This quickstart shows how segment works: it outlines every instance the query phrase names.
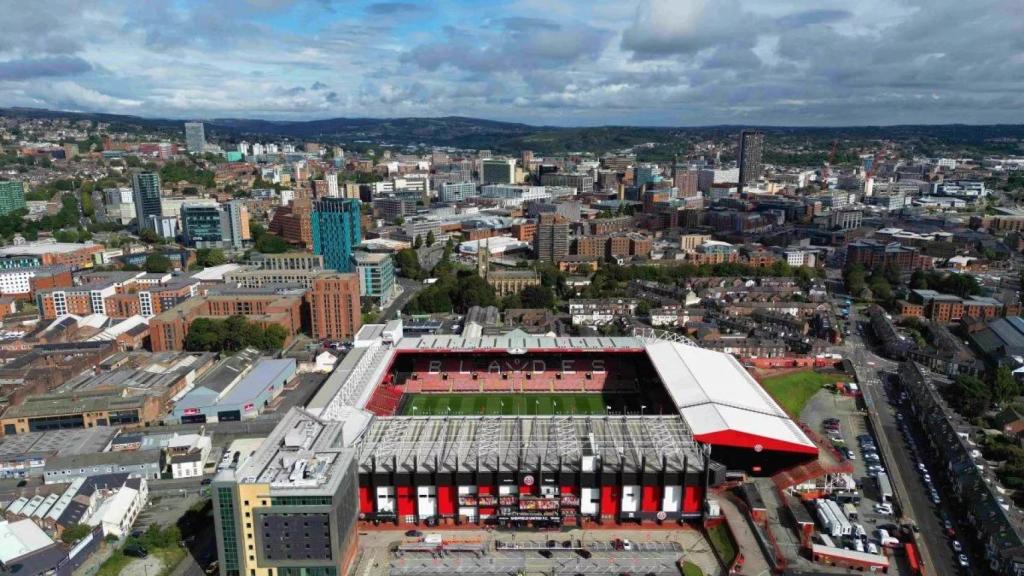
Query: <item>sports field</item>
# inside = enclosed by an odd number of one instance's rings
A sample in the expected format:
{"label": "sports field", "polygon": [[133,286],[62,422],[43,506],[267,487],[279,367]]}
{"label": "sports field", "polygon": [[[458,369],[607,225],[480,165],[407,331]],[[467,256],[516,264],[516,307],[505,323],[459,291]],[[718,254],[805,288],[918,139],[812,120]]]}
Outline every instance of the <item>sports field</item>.
{"label": "sports field", "polygon": [[[544,394],[540,393],[520,394],[456,394],[410,394],[404,401],[401,413],[405,415],[541,415],[564,414],[591,414],[600,415],[606,413],[606,398],[600,394]],[[613,401],[612,406],[614,411],[620,411],[619,407]]]}

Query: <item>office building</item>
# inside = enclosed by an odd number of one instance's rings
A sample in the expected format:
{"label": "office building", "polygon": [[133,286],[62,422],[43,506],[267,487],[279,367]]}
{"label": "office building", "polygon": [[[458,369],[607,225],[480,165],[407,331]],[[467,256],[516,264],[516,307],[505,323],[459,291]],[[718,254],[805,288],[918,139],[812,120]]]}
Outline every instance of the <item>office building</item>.
{"label": "office building", "polygon": [[374,210],[384,219],[389,222],[393,222],[400,218],[404,219],[411,216],[415,215],[417,208],[417,200],[413,198],[394,196],[393,197],[375,198],[372,203]]}
{"label": "office building", "polygon": [[481,180],[482,184],[511,184],[515,183],[515,173],[516,163],[515,159],[486,159],[481,161]]}
{"label": "office building", "polygon": [[739,183],[741,193],[744,185],[757,181],[763,173],[763,161],[762,157],[763,151],[764,135],[761,131],[745,130],[740,133],[738,168],[739,166]]}
{"label": "office building", "polygon": [[447,203],[462,202],[471,197],[476,196],[476,185],[472,182],[454,182],[452,183],[445,183],[440,186],[439,194],[441,202]]}
{"label": "office building", "polygon": [[634,185],[638,187],[660,183],[662,179],[660,166],[652,164],[639,164],[634,169]]}
{"label": "office building", "polygon": [[204,127],[203,123],[199,122],[185,122],[185,133],[186,147],[188,152],[194,154],[203,154],[206,143]]}
{"label": "office building", "polygon": [[542,262],[556,263],[568,255],[570,245],[569,232],[570,228],[568,221],[564,218],[555,214],[541,214],[538,222],[534,249],[538,260]]}
{"label": "office building", "polygon": [[312,203],[307,199],[294,199],[287,205],[279,207],[274,213],[269,225],[269,231],[277,235],[290,244],[308,247],[312,245]]}
{"label": "office building", "polygon": [[541,178],[541,184],[545,186],[557,186],[573,188],[580,194],[594,191],[594,177],[588,174],[555,172],[544,174]]}
{"label": "office building", "polygon": [[105,209],[108,219],[119,223],[123,225],[128,225],[136,217],[134,201],[133,189],[126,187],[120,187],[118,188],[108,188],[103,191],[104,197]]}
{"label": "office building", "polygon": [[150,217],[160,218],[162,214],[161,185],[159,174],[151,172],[144,172],[133,175],[133,199],[135,207],[137,226],[140,232],[146,228],[150,221]]}
{"label": "office building", "polygon": [[180,218],[183,241],[186,245],[203,248],[221,246],[223,239],[221,220],[221,209],[217,204],[206,203],[204,204],[182,204],[181,209],[181,214]]}
{"label": "office building", "polygon": [[17,210],[26,208],[26,203],[24,191],[24,184],[20,181],[0,181],[0,215],[5,215]]}
{"label": "office building", "polygon": [[236,249],[241,249],[251,238],[248,209],[242,200],[233,200],[221,206],[222,207],[221,218],[222,236],[224,242],[229,244]]}
{"label": "office building", "polygon": [[324,261],[322,256],[303,252],[288,252],[272,254],[256,253],[252,254],[250,260],[262,270],[320,270],[324,268]]}
{"label": "office building", "polygon": [[337,198],[323,198],[314,203],[312,215],[312,236],[314,253],[323,256],[325,268],[342,272],[350,272],[354,270],[352,256],[354,248],[362,241],[360,211],[360,202],[356,200]]}
{"label": "office building", "polygon": [[301,409],[291,409],[255,454],[234,467],[221,471],[212,482],[215,530],[221,576],[338,576],[347,574],[357,551],[357,525],[359,510],[358,473],[354,450],[345,446],[353,427],[343,422],[322,420]]}
{"label": "office building", "polygon": [[382,306],[386,306],[394,296],[395,286],[395,271],[393,257],[386,253],[358,251],[354,254],[354,258],[360,284],[360,295],[376,300]]}
{"label": "office building", "polygon": [[324,273],[314,278],[311,287],[306,294],[306,299],[309,305],[311,321],[312,336],[316,339],[351,340],[361,327],[360,286],[360,281],[356,274]]}

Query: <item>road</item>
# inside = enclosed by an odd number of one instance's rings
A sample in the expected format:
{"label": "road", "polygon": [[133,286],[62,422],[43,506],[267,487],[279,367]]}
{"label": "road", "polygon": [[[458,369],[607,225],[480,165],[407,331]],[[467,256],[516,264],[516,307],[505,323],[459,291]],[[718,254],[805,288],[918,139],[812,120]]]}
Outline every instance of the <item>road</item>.
{"label": "road", "polygon": [[383,310],[380,316],[380,321],[384,321],[396,318],[398,314],[405,305],[420,291],[424,289],[426,285],[419,281],[403,278],[396,279],[403,291],[388,307]]}
{"label": "road", "polygon": [[[910,452],[898,427],[894,408],[888,401],[883,382],[884,374],[896,373],[898,363],[879,356],[872,352],[857,330],[852,330],[844,343],[845,355],[853,364],[876,439],[892,484],[896,499],[900,506],[903,521],[912,521],[918,526],[922,558],[930,574],[955,574],[957,570],[955,560],[925,486],[910,456]],[[856,310],[851,307],[850,320],[856,325],[857,319]]]}

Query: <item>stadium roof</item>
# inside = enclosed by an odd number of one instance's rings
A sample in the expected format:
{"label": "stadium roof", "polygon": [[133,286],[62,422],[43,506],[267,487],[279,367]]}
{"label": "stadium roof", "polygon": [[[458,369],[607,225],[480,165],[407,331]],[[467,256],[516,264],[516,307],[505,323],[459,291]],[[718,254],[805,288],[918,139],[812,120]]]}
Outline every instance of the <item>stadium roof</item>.
{"label": "stadium roof", "polygon": [[816,454],[818,450],[816,446],[785,412],[731,355],[674,342],[665,341],[647,344],[648,355],[673,401],[692,430],[696,440],[716,445]]}
{"label": "stadium roof", "polygon": [[703,470],[704,456],[694,442],[686,425],[679,416],[514,416],[404,417],[374,418],[360,445],[359,464],[364,472],[385,470],[397,472],[450,471],[518,471],[525,462],[548,471],[593,471],[603,468],[639,472],[643,469],[650,472],[662,470],[681,473]]}
{"label": "stadium roof", "polygon": [[397,345],[398,352],[443,352],[448,353],[494,351],[506,351],[511,353],[548,351],[557,352],[580,351],[600,352],[605,351],[642,351],[644,344],[640,339],[631,337],[552,337],[527,334],[521,331],[500,336],[488,336],[473,338],[445,335],[429,335],[418,338],[403,338]]}
{"label": "stadium roof", "polygon": [[353,349],[340,363],[308,405],[309,413],[329,421],[343,418],[342,408],[363,409],[396,354],[423,353],[443,354],[474,353],[572,353],[646,352],[694,440],[714,445],[759,450],[769,450],[817,455],[818,448],[785,412],[731,355],[676,342],[633,337],[554,337],[531,335],[516,331],[502,336],[466,337],[443,335],[403,338],[393,347],[383,344],[379,338],[367,347]]}

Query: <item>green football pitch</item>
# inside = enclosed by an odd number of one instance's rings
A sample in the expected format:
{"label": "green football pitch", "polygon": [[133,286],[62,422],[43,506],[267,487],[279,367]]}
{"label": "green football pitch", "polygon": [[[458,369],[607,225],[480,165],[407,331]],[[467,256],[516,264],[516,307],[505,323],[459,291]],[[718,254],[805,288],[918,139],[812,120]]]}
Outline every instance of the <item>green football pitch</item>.
{"label": "green football pitch", "polygon": [[[404,401],[401,413],[405,415],[532,415],[577,414],[601,415],[606,413],[606,398],[599,394],[547,394],[541,393],[519,394],[446,394],[408,394]],[[618,412],[622,409],[617,405],[621,400],[613,401],[613,410]]]}

